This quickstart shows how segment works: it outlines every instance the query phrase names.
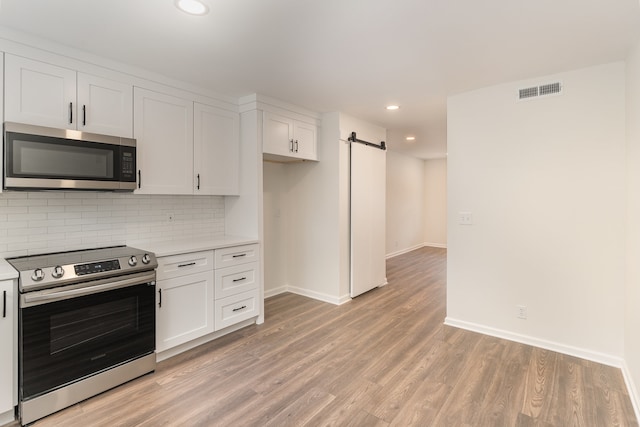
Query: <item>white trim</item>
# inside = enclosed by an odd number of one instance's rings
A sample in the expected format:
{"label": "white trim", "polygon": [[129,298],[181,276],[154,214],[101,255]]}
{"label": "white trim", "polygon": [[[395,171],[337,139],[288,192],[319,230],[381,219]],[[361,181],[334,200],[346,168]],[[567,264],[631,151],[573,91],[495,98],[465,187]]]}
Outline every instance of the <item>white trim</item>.
{"label": "white trim", "polygon": [[388,259],[416,250],[421,248],[425,246],[424,244],[419,244],[414,246],[397,251],[386,255],[386,259]]}
{"label": "white trim", "polygon": [[289,286],[281,286],[279,287],[265,292],[265,298],[271,297],[277,295],[288,292],[310,298],[335,305],[341,305],[352,300],[348,293],[336,298],[334,296],[315,291],[311,291],[306,289]]}
{"label": "white trim", "polygon": [[336,305],[340,305],[352,299],[348,296],[344,296],[336,298],[335,296],[326,294],[297,287],[289,286],[286,291],[311,298]]}
{"label": "white trim", "polygon": [[14,421],[15,421],[14,411],[13,407],[12,409],[8,411],[1,414],[0,415],[0,425],[3,425],[8,424]]}
{"label": "white trim", "polygon": [[633,381],[632,377],[625,359],[623,361],[621,368],[622,372],[630,399],[636,415],[636,419],[640,420],[640,395],[636,386]]}
{"label": "white trim", "polygon": [[622,368],[624,360],[620,357],[594,351],[532,337],[473,323],[451,318],[446,316],[444,324],[447,325],[483,334],[516,342],[541,348],[569,355],[591,361],[614,367]]}
{"label": "white trim", "polygon": [[445,249],[447,248],[447,244],[445,243],[438,243],[426,242],[422,245],[425,247],[443,248]]}
{"label": "white trim", "polygon": [[421,248],[426,247],[442,248],[447,249],[447,244],[426,242],[414,246],[390,253],[386,255],[386,259],[389,259]]}
{"label": "white trim", "polygon": [[265,289],[264,295],[265,299],[274,296],[284,293],[288,292],[288,287],[285,285],[270,289]]}

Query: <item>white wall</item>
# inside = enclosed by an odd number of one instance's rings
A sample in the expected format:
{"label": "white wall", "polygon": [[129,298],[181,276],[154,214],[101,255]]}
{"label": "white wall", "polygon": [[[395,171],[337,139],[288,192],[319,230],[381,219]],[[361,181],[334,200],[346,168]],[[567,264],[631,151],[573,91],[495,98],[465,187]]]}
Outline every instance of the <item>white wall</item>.
{"label": "white wall", "polygon": [[[447,323],[527,342],[607,363],[619,364],[623,354],[625,239],[625,64],[620,62],[477,90],[451,97],[448,102],[448,260]],[[517,102],[518,88],[559,81],[565,87],[562,95]],[[460,211],[473,212],[473,225],[459,225],[457,216]],[[527,306],[528,320],[516,319],[516,305]]]}
{"label": "white wall", "polygon": [[220,236],[225,235],[225,198],[216,196],[158,196],[103,192],[47,192],[5,192],[0,194],[0,258],[70,250],[127,244],[134,241],[145,242]]}
{"label": "white wall", "polygon": [[386,209],[386,251],[387,257],[397,255],[422,246],[424,242],[425,216],[425,185],[425,161],[392,151],[387,151]]}
{"label": "white wall", "polygon": [[424,244],[428,246],[447,248],[447,159],[431,159],[424,161],[424,181],[425,185],[424,190],[425,194],[424,199]]}
{"label": "white wall", "polygon": [[264,244],[264,260],[265,264],[264,273],[265,278],[264,282],[265,296],[271,296],[285,291],[288,285],[287,262],[287,255],[289,235],[289,216],[288,202],[287,165],[278,163],[264,162],[263,167],[263,186]]}
{"label": "white wall", "polygon": [[624,358],[626,362],[625,371],[630,392],[636,407],[636,413],[640,414],[640,344],[640,208],[640,42],[633,48],[627,60],[627,196],[627,222],[626,286],[624,296],[625,304],[625,338]]}

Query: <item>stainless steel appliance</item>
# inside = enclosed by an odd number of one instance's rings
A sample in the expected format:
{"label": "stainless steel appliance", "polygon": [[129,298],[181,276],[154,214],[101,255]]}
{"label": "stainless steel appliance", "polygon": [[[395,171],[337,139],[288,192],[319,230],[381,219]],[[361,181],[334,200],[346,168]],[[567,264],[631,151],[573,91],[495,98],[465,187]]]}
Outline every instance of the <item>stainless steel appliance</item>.
{"label": "stainless steel appliance", "polygon": [[18,190],[49,189],[86,190],[133,191],[136,186],[136,139],[94,134],[79,131],[58,129],[17,123],[4,122],[4,168],[3,185],[5,189]]}
{"label": "stainless steel appliance", "polygon": [[155,366],[155,272],[157,261],[153,253],[125,246],[12,258],[6,259],[19,273],[19,406],[22,424],[26,424],[154,370]]}

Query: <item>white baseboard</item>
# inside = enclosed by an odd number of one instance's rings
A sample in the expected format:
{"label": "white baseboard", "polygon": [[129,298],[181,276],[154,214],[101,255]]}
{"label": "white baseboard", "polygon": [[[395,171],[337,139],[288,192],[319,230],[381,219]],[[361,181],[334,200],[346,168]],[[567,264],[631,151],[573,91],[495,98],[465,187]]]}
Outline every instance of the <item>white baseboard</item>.
{"label": "white baseboard", "polygon": [[447,248],[447,244],[445,243],[436,243],[426,242],[422,245],[426,247],[442,248],[446,249]]}
{"label": "white baseboard", "polygon": [[565,354],[610,366],[622,368],[623,364],[623,358],[598,352],[549,341],[529,336],[519,334],[482,325],[446,317],[444,323],[447,325],[491,336],[541,348]]}
{"label": "white baseboard", "polygon": [[640,420],[640,395],[636,386],[632,378],[631,372],[629,370],[626,360],[623,360],[622,368],[621,369],[634,410],[635,411],[636,419]]}
{"label": "white baseboard", "polygon": [[319,292],[301,288],[291,286],[287,286],[287,291],[293,293],[321,301],[330,303],[336,305],[340,305],[347,301],[344,300],[344,296],[336,298],[335,296],[330,295]]}
{"label": "white baseboard", "polygon": [[265,289],[264,293],[264,297],[267,298],[277,295],[287,292],[287,287],[288,286],[285,285],[270,289]]}
{"label": "white baseboard", "polygon": [[288,292],[307,297],[336,305],[340,305],[352,300],[349,294],[344,295],[337,298],[333,296],[326,294],[301,288],[284,285],[270,290],[265,290],[265,298],[271,297]]}
{"label": "white baseboard", "polygon": [[392,258],[412,251],[418,249],[422,248],[425,244],[419,244],[414,246],[397,251],[386,255],[386,259]]}

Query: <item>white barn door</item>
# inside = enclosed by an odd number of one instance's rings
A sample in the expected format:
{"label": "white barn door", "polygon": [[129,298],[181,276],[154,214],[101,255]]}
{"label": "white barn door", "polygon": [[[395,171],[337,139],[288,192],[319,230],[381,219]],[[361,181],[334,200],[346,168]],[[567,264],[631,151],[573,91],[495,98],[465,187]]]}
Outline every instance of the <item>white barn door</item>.
{"label": "white barn door", "polygon": [[351,251],[351,277],[350,294],[352,298],[372,289],[386,284],[385,232],[386,228],[386,151],[359,143],[351,142],[350,147],[350,209]]}

